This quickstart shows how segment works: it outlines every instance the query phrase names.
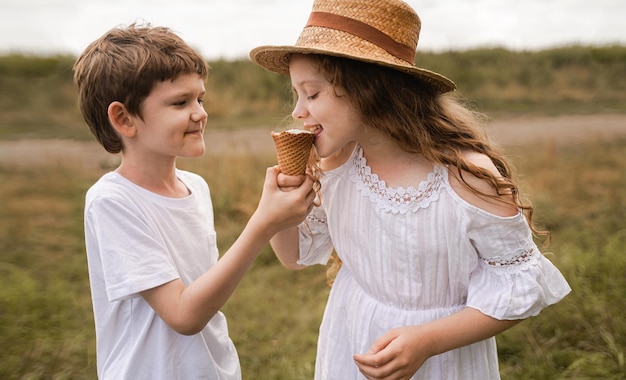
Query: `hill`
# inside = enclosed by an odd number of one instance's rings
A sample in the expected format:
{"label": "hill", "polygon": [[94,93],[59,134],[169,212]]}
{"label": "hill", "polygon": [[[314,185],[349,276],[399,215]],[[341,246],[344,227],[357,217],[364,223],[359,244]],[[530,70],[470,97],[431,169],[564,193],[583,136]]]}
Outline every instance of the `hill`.
{"label": "hill", "polygon": [[[626,113],[626,46],[571,46],[542,51],[520,52],[498,49],[481,49],[457,52],[421,53],[416,57],[417,65],[445,74],[456,82],[459,95],[470,100],[475,107],[490,114],[501,115],[535,114],[540,115],[609,113]],[[43,138],[60,138],[91,139],[77,108],[76,92],[72,82],[72,65],[77,57],[65,56],[44,57],[17,55],[0,56],[0,139]],[[207,85],[206,107],[209,114],[209,128],[228,129],[264,125],[271,126],[279,124],[283,117],[289,114],[290,95],[288,79],[265,70],[246,60],[209,62],[212,69]]]}

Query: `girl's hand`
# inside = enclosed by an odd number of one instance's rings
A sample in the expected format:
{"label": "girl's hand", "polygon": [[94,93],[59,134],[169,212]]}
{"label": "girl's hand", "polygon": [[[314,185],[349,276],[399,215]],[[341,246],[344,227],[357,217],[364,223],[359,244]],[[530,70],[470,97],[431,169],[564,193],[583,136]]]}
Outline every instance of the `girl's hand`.
{"label": "girl's hand", "polygon": [[494,336],[517,324],[521,320],[498,320],[484,314],[478,310],[471,307],[467,307],[448,316],[421,325],[402,327],[390,330],[374,342],[366,354],[360,355],[354,355],[354,359],[361,372],[369,379],[407,379],[414,375],[417,371],[429,357],[477,342]]}
{"label": "girl's hand", "polygon": [[425,335],[421,333],[421,326],[412,326],[393,329],[389,331],[373,343],[367,353],[363,354],[355,354],[353,358],[360,371],[366,378],[371,380],[378,379],[392,380],[410,379],[430,356],[427,349],[428,345],[427,340]]}

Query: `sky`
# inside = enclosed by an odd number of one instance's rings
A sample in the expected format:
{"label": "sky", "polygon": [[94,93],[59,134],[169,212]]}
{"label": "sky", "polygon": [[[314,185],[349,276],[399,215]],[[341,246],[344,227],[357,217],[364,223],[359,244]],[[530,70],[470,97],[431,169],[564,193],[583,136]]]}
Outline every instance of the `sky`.
{"label": "sky", "polygon": [[[147,22],[172,29],[208,59],[244,59],[252,48],[262,45],[293,45],[309,16],[313,0],[56,0],[0,0],[0,54],[13,53],[36,54],[66,54],[79,55],[89,43],[113,27],[138,22]],[[497,46],[517,50],[533,50],[573,44],[602,45],[618,43],[626,46],[626,0],[406,0],[420,15],[423,24],[417,51],[467,50],[472,48]]]}

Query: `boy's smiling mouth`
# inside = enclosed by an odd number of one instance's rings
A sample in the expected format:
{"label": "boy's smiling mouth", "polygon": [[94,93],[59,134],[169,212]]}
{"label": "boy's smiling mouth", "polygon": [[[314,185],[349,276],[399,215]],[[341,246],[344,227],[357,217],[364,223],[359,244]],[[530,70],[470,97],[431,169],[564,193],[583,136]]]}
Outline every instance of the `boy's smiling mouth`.
{"label": "boy's smiling mouth", "polygon": [[203,133],[203,128],[199,128],[197,129],[196,129],[185,132],[185,135],[192,134],[198,134],[202,135]]}

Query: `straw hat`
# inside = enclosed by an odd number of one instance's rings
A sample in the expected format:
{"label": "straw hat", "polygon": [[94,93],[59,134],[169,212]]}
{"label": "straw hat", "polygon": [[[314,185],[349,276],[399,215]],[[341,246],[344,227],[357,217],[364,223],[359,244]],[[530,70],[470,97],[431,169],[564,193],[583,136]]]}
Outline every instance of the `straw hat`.
{"label": "straw hat", "polygon": [[291,53],[308,53],[329,55],[349,58],[381,65],[396,69],[419,78],[441,93],[454,90],[456,86],[451,80],[437,73],[415,66],[414,61],[421,26],[421,22],[415,11],[407,4],[399,0],[314,0],[313,8],[309,19],[294,46],[261,46],[252,50],[249,55],[254,62],[267,69],[283,75],[288,75],[288,58]]}

